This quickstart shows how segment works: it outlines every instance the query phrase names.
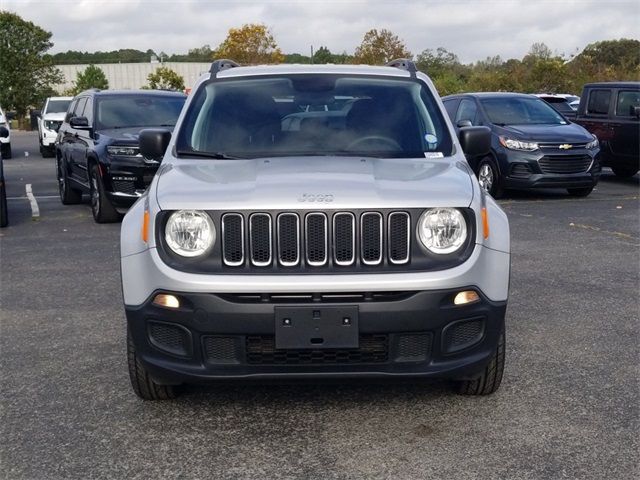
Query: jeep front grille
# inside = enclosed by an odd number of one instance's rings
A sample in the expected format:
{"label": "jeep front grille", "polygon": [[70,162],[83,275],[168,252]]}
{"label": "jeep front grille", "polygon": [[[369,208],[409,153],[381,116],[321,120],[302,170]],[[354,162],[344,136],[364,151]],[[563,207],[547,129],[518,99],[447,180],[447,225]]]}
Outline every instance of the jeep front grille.
{"label": "jeep front grille", "polygon": [[[394,211],[385,216],[378,212],[364,212],[357,214],[350,212],[339,211],[335,212],[313,212],[305,213],[289,212],[244,214],[238,213],[224,213],[221,218],[223,264],[229,267],[247,266],[258,267],[302,267],[317,268],[332,265],[338,267],[353,266],[356,262],[369,266],[381,265],[385,260],[394,265],[408,264],[410,260],[411,238],[411,218],[408,212]],[[245,251],[249,252],[247,260]]]}

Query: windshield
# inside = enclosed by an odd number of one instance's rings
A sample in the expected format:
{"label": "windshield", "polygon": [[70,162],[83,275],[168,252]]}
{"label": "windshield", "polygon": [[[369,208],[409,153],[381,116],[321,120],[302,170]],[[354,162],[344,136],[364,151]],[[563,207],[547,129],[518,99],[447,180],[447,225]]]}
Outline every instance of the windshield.
{"label": "windshield", "polygon": [[102,129],[137,127],[170,126],[174,126],[180,113],[186,97],[176,96],[154,96],[150,95],[138,96],[119,96],[99,98],[97,105],[97,128]]}
{"label": "windshield", "polygon": [[311,75],[267,76],[258,78],[219,80],[210,81],[197,91],[184,120],[177,142],[179,154],[196,156],[256,158],[269,156],[342,155],[360,155],[390,157],[422,157],[426,155],[436,157],[451,155],[452,143],[440,111],[428,89],[416,80],[321,74]]}
{"label": "windshield", "polygon": [[485,98],[480,100],[490,121],[494,124],[499,125],[516,125],[539,124],[567,124],[566,120],[544,101],[538,98],[532,97],[499,97],[495,98]]}
{"label": "windshield", "polygon": [[50,100],[47,105],[46,113],[66,113],[67,110],[71,102],[70,98],[69,100]]}

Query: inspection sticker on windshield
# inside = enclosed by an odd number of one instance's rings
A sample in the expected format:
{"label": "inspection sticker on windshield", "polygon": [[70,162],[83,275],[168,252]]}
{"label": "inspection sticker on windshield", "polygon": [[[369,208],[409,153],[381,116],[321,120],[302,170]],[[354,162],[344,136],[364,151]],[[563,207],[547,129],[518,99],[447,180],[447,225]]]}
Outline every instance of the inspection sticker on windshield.
{"label": "inspection sticker on windshield", "polygon": [[445,155],[441,152],[424,152],[425,158],[443,158],[444,156]]}
{"label": "inspection sticker on windshield", "polygon": [[434,135],[430,133],[426,133],[424,137],[427,143],[431,145],[439,143],[438,142],[438,138]]}

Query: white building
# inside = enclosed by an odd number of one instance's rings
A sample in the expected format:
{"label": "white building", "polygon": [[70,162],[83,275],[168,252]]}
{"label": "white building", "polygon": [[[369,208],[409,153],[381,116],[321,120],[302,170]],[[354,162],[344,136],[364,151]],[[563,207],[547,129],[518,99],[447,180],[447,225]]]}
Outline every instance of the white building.
{"label": "white building", "polygon": [[[151,63],[126,63],[104,64],[94,64],[104,72],[108,80],[110,89],[138,89],[148,84],[147,76],[158,68],[162,66],[169,68],[177,73],[184,78],[185,85],[187,89],[191,89],[201,75],[209,71],[211,63],[181,62],[166,62],[162,63],[155,62]],[[77,65],[56,65],[64,75],[64,83],[55,86],[54,88],[60,92],[71,88],[77,77],[77,72],[82,72],[87,68],[88,64],[79,64]]]}

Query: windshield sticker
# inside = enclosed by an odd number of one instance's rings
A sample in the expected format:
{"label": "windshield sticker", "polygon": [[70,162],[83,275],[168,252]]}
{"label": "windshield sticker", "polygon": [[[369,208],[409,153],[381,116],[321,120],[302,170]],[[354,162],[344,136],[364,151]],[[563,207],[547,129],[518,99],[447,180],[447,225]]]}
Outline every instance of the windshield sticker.
{"label": "windshield sticker", "polygon": [[424,137],[426,141],[429,145],[434,145],[438,143],[438,140],[436,136],[432,134],[428,133],[424,135]]}
{"label": "windshield sticker", "polygon": [[444,156],[445,155],[441,152],[424,152],[425,158],[443,158]]}

